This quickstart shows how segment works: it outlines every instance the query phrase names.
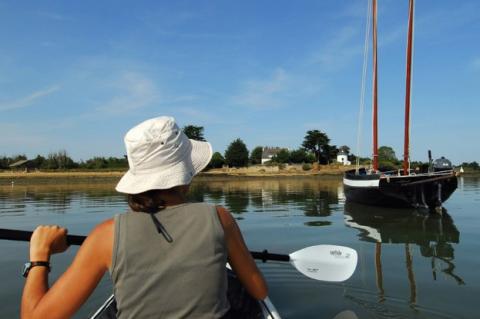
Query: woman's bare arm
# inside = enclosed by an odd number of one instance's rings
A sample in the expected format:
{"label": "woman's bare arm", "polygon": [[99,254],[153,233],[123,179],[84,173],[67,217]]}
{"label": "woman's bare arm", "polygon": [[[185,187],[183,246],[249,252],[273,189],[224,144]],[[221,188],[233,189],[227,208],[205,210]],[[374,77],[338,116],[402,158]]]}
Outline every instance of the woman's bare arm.
{"label": "woman's bare arm", "polygon": [[259,300],[264,299],[268,294],[268,290],[267,285],[261,273],[253,259],[245,243],[240,230],[235,220],[229,212],[224,208],[218,205],[217,212],[225,233],[225,237],[227,245],[229,263],[232,268],[243,285],[247,290],[251,296]]}
{"label": "woman's bare arm", "polygon": [[[95,227],[80,248],[74,260],[67,270],[54,284],[50,289],[48,285],[48,270],[44,267],[33,267],[29,273],[23,290],[21,309],[21,318],[69,318],[75,313],[90,295],[110,265],[113,246],[113,219],[109,219]],[[32,234],[30,257],[32,261],[48,261],[51,254],[66,250],[66,230],[55,226],[41,226]]]}

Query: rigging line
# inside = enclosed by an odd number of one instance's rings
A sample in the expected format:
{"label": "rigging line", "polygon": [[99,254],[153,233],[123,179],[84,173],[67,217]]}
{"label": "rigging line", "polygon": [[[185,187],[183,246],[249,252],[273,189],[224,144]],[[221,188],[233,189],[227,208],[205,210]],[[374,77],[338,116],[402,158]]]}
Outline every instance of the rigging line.
{"label": "rigging line", "polygon": [[361,89],[360,96],[360,106],[358,119],[357,134],[357,147],[356,151],[357,155],[356,160],[356,172],[358,175],[359,171],[360,159],[361,146],[362,124],[363,120],[364,106],[366,86],[366,77],[368,62],[369,39],[370,35],[371,15],[371,10],[372,2],[373,1],[369,0],[367,7],[367,21],[365,31],[364,54],[363,62],[362,75]]}

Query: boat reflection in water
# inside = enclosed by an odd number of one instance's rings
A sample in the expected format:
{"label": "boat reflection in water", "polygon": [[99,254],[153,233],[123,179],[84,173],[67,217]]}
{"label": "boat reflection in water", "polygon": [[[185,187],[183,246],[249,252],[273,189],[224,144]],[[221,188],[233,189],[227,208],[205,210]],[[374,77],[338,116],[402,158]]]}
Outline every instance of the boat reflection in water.
{"label": "boat reflection in water", "polygon": [[465,285],[464,280],[454,272],[455,268],[454,259],[454,249],[452,244],[458,244],[460,240],[460,234],[449,214],[443,208],[443,214],[439,215],[413,209],[397,209],[374,207],[348,202],[345,205],[344,220],[347,227],[355,228],[360,231],[359,237],[361,241],[375,242],[375,256],[376,282],[379,292],[380,302],[384,301],[385,292],[383,285],[383,279],[381,255],[382,251],[382,244],[405,244],[405,259],[410,287],[410,305],[416,304],[416,286],[411,249],[410,245],[418,245],[422,256],[431,259],[431,267],[433,279],[437,280],[437,272],[440,271],[452,278],[460,285]]}

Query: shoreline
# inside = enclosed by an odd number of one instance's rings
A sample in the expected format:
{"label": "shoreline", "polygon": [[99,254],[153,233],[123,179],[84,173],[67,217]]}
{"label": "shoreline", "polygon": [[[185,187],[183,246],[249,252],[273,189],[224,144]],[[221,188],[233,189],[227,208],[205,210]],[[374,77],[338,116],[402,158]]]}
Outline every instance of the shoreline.
{"label": "shoreline", "polygon": [[[320,167],[320,169],[307,171],[293,170],[264,171],[248,169],[214,169],[202,172],[195,176],[194,180],[212,180],[235,179],[265,179],[288,178],[338,178],[342,176],[345,171],[352,167]],[[27,172],[4,171],[0,173],[0,184],[4,184],[12,182],[32,180],[37,181],[45,180],[51,182],[56,179],[65,180],[70,182],[92,180],[118,181],[124,175],[125,171],[70,171],[48,172],[41,171],[31,172]],[[480,172],[468,172],[461,175],[468,177],[476,177],[480,176]]]}
{"label": "shoreline", "polygon": [[[47,172],[38,171],[34,172],[26,172],[4,171],[0,173],[0,183],[33,180],[53,180],[58,179],[71,181],[99,180],[118,180],[124,175],[125,171],[69,171]],[[229,171],[221,170],[212,170],[199,173],[194,179],[203,180],[235,179],[254,178],[286,178],[293,177],[298,178],[326,177],[330,176],[335,177],[341,176],[345,170],[333,169],[314,171],[292,171],[282,170],[274,172],[244,171],[240,169],[230,169]]]}

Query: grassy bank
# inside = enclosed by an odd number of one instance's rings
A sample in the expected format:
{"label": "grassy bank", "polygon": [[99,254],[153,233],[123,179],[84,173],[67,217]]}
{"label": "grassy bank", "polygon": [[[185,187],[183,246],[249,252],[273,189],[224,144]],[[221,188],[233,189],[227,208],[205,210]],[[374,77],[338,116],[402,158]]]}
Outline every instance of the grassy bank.
{"label": "grassy bank", "polygon": [[4,171],[0,173],[0,179],[26,179],[49,178],[108,178],[113,178],[120,177],[125,173],[121,171],[48,171],[46,172],[42,171],[28,172]]}
{"label": "grassy bank", "polygon": [[[195,178],[203,180],[208,179],[241,178],[249,177],[254,178],[271,178],[294,177],[336,176],[340,176],[345,171],[346,167],[332,166],[325,165],[308,170],[303,170],[301,165],[288,165],[283,167],[273,166],[268,167],[264,166],[254,166],[242,168],[230,168],[214,169],[202,172]],[[42,171],[28,172],[20,171],[4,171],[0,172],[0,184],[17,183],[27,183],[30,181],[51,183],[58,180],[66,181],[70,183],[77,182],[84,182],[93,180],[98,181],[118,181],[124,173],[124,171]]]}
{"label": "grassy bank", "polygon": [[[213,178],[233,178],[252,177],[259,178],[292,177],[341,176],[347,170],[353,168],[353,166],[327,165],[320,165],[304,171],[301,165],[287,165],[282,167],[274,166],[254,166],[239,168],[230,168],[210,169],[199,174],[198,178],[204,179]],[[37,171],[33,172],[13,171],[0,171],[0,180],[3,184],[8,181],[27,180],[53,180],[57,179],[68,180],[82,180],[82,181],[94,179],[117,180],[121,178],[126,171],[109,171],[89,170],[75,171],[71,170],[69,171]],[[480,176],[480,171],[466,171],[462,176]]]}

